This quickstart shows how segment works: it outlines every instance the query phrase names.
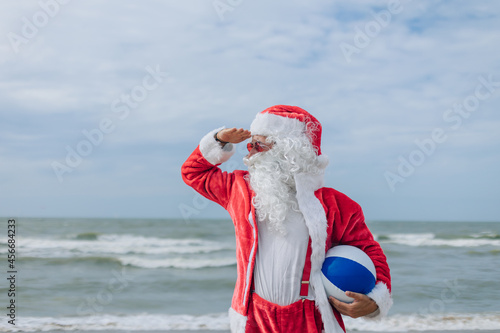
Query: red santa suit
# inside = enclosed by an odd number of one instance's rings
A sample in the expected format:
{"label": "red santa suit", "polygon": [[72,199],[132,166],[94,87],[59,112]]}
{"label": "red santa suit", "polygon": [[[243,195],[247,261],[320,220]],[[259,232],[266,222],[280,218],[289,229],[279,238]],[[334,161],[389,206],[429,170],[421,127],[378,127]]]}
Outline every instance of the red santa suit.
{"label": "red santa suit", "polygon": [[[314,301],[307,301],[305,306],[311,308],[306,320],[313,322],[321,320],[325,332],[333,333],[345,331],[341,315],[329,303],[321,279],[321,268],[327,249],[340,244],[356,246],[366,252],[376,267],[377,283],[374,289],[367,295],[377,303],[379,308],[372,318],[376,319],[385,316],[392,304],[390,274],[385,255],[364,222],[364,217],[360,206],[347,196],[331,188],[323,187],[323,176],[304,174],[295,175],[296,197],[310,236],[310,271],[309,286],[314,292]],[[229,313],[232,332],[255,332],[249,323],[253,320],[252,308],[263,302],[258,295],[252,293],[253,276],[258,245],[258,227],[255,209],[252,204],[253,192],[248,181],[248,171],[222,172],[218,166],[229,159],[234,153],[233,144],[226,144],[223,148],[213,137],[221,128],[207,134],[182,166],[182,177],[185,182],[203,196],[219,204],[227,210],[231,217],[235,228],[237,267],[237,279]],[[297,107],[285,106],[275,106],[260,113],[252,123],[251,130],[253,135],[274,135],[276,130],[284,133],[293,121],[303,123],[320,160],[325,168],[328,161],[320,151],[321,126],[317,120],[304,110]],[[304,332],[303,328],[293,329],[293,324],[286,332]]]}

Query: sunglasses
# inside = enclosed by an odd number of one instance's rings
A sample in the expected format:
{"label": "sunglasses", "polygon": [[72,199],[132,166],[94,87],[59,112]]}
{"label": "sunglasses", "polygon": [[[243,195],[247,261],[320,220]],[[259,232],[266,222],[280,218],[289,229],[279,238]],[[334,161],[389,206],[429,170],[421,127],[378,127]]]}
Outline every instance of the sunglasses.
{"label": "sunglasses", "polygon": [[270,147],[258,141],[254,142],[251,142],[247,144],[247,148],[249,152],[254,148],[258,151],[256,152],[262,152],[270,149]]}

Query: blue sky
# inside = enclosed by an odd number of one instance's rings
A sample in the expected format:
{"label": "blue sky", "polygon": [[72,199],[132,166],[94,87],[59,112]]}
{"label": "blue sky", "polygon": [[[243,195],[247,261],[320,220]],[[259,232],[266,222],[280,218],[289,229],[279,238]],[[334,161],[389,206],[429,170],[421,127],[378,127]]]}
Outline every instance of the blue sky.
{"label": "blue sky", "polygon": [[[500,130],[500,3],[489,1],[263,1],[228,0],[154,1],[98,1],[44,0],[0,3],[0,106],[0,216],[171,218],[229,217],[223,209],[200,198],[180,180],[180,166],[205,133],[220,126],[248,127],[256,113],[274,104],[299,105],[314,114],[323,124],[322,152],[330,157],[325,183],[343,192],[361,204],[368,220],[500,221]],[[223,169],[243,168],[244,146]]]}

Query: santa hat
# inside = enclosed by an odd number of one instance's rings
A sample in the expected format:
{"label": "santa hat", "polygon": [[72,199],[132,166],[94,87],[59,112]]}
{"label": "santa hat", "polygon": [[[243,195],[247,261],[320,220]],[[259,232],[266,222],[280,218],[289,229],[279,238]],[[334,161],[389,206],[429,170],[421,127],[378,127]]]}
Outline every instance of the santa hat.
{"label": "santa hat", "polygon": [[250,130],[253,135],[285,137],[292,137],[305,134],[308,138],[318,158],[321,168],[325,168],[328,163],[328,158],[321,153],[321,141],[322,127],[320,122],[313,116],[305,110],[297,106],[281,105],[276,105],[266,109],[258,114],[250,126]]}
{"label": "santa hat", "polygon": [[[322,316],[325,332],[343,332],[333,314],[325,292],[321,278],[321,267],[325,257],[325,253],[327,230],[327,221],[325,211],[321,203],[315,195],[315,191],[323,186],[324,175],[322,171],[320,174],[302,173],[295,175],[296,195],[300,210],[304,217],[311,241],[311,267],[310,284],[314,290],[316,304]],[[317,156],[318,167],[323,171],[328,163],[328,158],[321,153],[321,139],[322,127],[319,121],[304,109],[296,106],[276,105],[265,110],[257,115],[250,128],[252,135],[284,137],[294,137],[306,134]]]}

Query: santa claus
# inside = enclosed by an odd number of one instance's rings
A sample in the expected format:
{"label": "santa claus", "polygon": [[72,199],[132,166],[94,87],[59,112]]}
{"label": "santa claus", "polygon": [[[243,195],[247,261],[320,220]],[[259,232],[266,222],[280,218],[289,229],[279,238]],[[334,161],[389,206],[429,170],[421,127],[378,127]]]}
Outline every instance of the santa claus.
{"label": "santa claus", "polygon": [[[263,111],[257,115],[249,130],[233,128],[219,128],[207,134],[182,167],[182,175],[185,182],[205,197],[223,206],[229,213],[234,223],[236,239],[237,279],[229,313],[231,332],[332,332],[345,332],[341,314],[350,316],[377,319],[386,315],[392,304],[389,268],[384,253],[367,227],[360,206],[344,194],[323,186],[324,170],[328,163],[327,157],[321,154],[321,123],[306,111],[296,106],[276,105]],[[356,246],[367,253],[376,266],[377,284],[368,295],[346,292],[355,301],[349,304],[327,297],[321,279],[321,267],[328,249],[339,244]],[[249,154],[243,159],[249,171],[222,172],[218,166],[228,160],[235,151],[234,145],[251,138],[251,142],[247,144]]]}

